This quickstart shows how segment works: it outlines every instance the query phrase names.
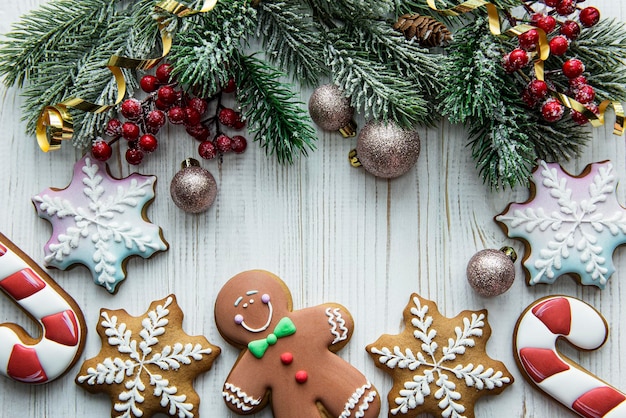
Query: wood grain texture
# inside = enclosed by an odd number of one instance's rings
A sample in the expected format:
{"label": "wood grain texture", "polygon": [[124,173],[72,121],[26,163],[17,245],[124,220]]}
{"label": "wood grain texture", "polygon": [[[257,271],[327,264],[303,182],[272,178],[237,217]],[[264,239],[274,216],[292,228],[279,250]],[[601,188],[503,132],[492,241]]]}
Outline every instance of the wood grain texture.
{"label": "wood grain texture", "polygon": [[[274,272],[289,284],[296,309],[331,301],[341,303],[351,311],[356,323],[353,339],[339,354],[360,369],[386,397],[392,380],[375,367],[363,348],[384,333],[396,333],[400,330],[402,309],[413,291],[439,303],[440,312],[450,317],[465,309],[487,309],[493,333],[487,347],[489,355],[505,363],[517,381],[499,397],[485,397],[476,404],[476,417],[568,417],[574,415],[527,384],[514,364],[511,338],[517,317],[528,304],[540,297],[557,293],[579,297],[597,307],[607,319],[611,331],[607,345],[594,352],[579,352],[563,344],[563,352],[616,387],[626,390],[626,373],[620,366],[626,327],[620,320],[626,317],[626,249],[620,248],[614,254],[616,270],[605,291],[582,287],[564,277],[551,286],[526,287],[520,263],[516,263],[517,279],[509,293],[489,300],[473,293],[465,280],[466,263],[478,250],[511,245],[522,255],[522,245],[507,238],[492,219],[511,201],[525,201],[529,192],[523,188],[493,194],[480,182],[468,149],[465,129],[444,123],[433,129],[419,129],[423,148],[416,167],[403,177],[390,181],[375,178],[348,165],[347,154],[356,141],[319,131],[318,151],[288,167],[266,158],[255,143],[241,156],[227,156],[221,168],[214,162],[201,162],[216,177],[220,190],[214,206],[204,215],[189,215],[176,208],[169,197],[169,183],[184,158],[196,155],[196,142],[177,128],[164,133],[158,152],[137,169],[142,173],[158,175],[156,200],[148,210],[148,217],[162,228],[171,249],[148,261],[133,258],[128,265],[128,277],[114,297],[94,284],[83,266],[69,271],[50,270],[51,276],[79,302],[90,328],[82,360],[97,355],[101,343],[94,330],[101,308],[125,309],[136,316],[144,312],[151,302],[174,292],[185,315],[184,329],[190,334],[202,334],[223,349],[212,370],[195,381],[201,400],[200,415],[206,417],[231,417],[221,398],[221,387],[238,353],[218,335],[213,318],[213,301],[223,282],[242,270],[260,268]],[[81,156],[69,144],[53,155],[40,152],[34,138],[24,134],[19,91],[3,88],[1,97],[0,230],[40,264],[51,227],[36,216],[30,197],[48,187],[64,187],[69,183],[74,162]],[[107,397],[88,394],[73,383],[78,364],[63,378],[47,385],[34,387],[0,379],[0,402],[4,416],[43,417],[108,416],[111,406]],[[607,159],[614,160],[619,178],[626,179],[624,137],[614,137],[608,127],[594,129],[594,138],[581,157],[564,165],[572,172],[579,172],[586,164]],[[44,0],[4,1],[0,3],[0,33],[6,33],[18,17]],[[33,332],[36,328],[4,297],[0,303],[0,322],[18,322]],[[606,17],[626,18],[624,2],[593,0]],[[110,167],[115,176],[124,176],[135,170],[115,154]],[[621,202],[626,201],[624,189],[617,190]],[[303,91],[302,100],[306,102],[311,91]],[[271,417],[269,409],[256,416]],[[382,416],[389,409],[384,402]]]}

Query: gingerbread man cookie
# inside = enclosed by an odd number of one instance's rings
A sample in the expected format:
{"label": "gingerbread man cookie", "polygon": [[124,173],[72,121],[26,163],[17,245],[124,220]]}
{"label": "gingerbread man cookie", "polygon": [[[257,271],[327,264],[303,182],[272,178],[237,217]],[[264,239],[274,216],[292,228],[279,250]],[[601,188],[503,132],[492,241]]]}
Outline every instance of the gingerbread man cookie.
{"label": "gingerbread man cookie", "polygon": [[230,279],[219,292],[215,306],[215,319],[219,332],[230,343],[243,350],[226,381],[223,390],[223,398],[230,409],[240,414],[251,414],[257,412],[271,402],[274,416],[278,418],[360,417],[367,418],[378,417],[380,406],[379,395],[371,383],[355,368],[334,353],[346,345],[351,335],[354,325],[351,315],[343,306],[331,303],[293,311],[291,294],[284,282],[276,276],[266,271],[255,270],[241,273]]}
{"label": "gingerbread man cookie", "polygon": [[115,292],[119,283],[126,278],[125,266],[127,259],[132,256],[151,257],[154,253],[167,250],[169,245],[163,240],[161,229],[148,221],[145,215],[146,208],[154,198],[155,176],[146,176],[134,173],[123,179],[115,179],[110,175],[106,164],[86,156],[75,164],[73,180],[66,189],[48,188],[32,198],[33,202],[40,217],[49,221],[52,225],[52,236],[44,247],[45,255],[44,262],[47,267],[53,267],[64,270],[78,264],[84,264],[91,271],[95,283],[104,287],[111,293]]}

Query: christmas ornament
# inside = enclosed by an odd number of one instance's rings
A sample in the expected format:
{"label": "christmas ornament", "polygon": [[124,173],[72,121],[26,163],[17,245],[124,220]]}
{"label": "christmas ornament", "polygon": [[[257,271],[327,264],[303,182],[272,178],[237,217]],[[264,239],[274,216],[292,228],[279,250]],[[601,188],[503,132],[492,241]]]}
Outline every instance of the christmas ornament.
{"label": "christmas ornament", "polygon": [[410,41],[415,39],[421,47],[441,47],[446,45],[453,39],[452,34],[445,25],[432,17],[415,14],[405,14],[400,16],[392,28],[403,33],[406,39]]}
{"label": "christmas ornament", "polygon": [[482,296],[489,297],[500,295],[508,290],[514,282],[515,276],[514,262],[518,258],[513,248],[509,247],[504,247],[499,250],[491,249],[487,249],[480,251],[473,256],[468,263],[466,271],[468,282],[475,291]]}
{"label": "christmas ornament", "polygon": [[217,184],[212,174],[200,166],[197,160],[190,158],[182,162],[180,171],[176,173],[171,182],[170,189],[170,193],[174,202],[178,207],[186,212],[193,213],[199,213],[208,210],[215,200],[217,193]]}
{"label": "christmas ornament", "polygon": [[387,123],[374,121],[369,121],[360,132],[357,141],[357,148],[350,153],[351,164],[356,167],[362,166],[368,172],[378,177],[387,178],[399,177],[409,171],[416,164],[420,151],[420,139],[417,131],[403,128],[392,122]]}
{"label": "christmas ornament", "polygon": [[338,131],[342,134],[344,138],[355,136],[356,123],[353,121],[354,109],[350,103],[350,99],[343,96],[339,88],[333,84],[325,84],[315,89],[310,98],[308,106],[309,113],[314,122],[323,129],[329,131]]}

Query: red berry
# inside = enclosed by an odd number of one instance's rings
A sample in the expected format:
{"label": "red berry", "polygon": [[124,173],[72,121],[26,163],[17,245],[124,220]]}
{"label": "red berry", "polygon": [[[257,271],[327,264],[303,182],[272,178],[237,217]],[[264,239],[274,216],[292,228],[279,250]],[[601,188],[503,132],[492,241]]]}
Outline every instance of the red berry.
{"label": "red berry", "polygon": [[121,121],[118,119],[113,118],[108,121],[104,131],[106,135],[117,137],[121,135],[122,125]]}
{"label": "red berry", "polygon": [[231,147],[232,151],[238,154],[242,153],[246,150],[247,146],[247,142],[246,138],[240,135],[237,135],[232,137],[231,143]]}
{"label": "red berry", "polygon": [[562,16],[567,16],[573,13],[576,9],[576,4],[575,0],[560,0],[559,4],[557,5],[555,9],[558,14]]}
{"label": "red berry", "polygon": [[210,130],[206,127],[200,124],[194,126],[190,126],[186,128],[187,133],[199,141],[203,141],[207,140],[210,135]]}
{"label": "red berry", "polygon": [[239,116],[233,109],[229,108],[222,108],[219,112],[218,114],[218,118],[221,124],[222,124],[229,127],[235,126],[234,125],[238,119],[239,121]]}
{"label": "red berry", "polygon": [[137,165],[141,163],[143,158],[143,153],[141,150],[134,148],[128,148],[125,154],[125,158],[128,163],[132,165]]}
{"label": "red berry", "polygon": [[157,139],[154,135],[150,134],[144,134],[139,138],[138,145],[140,149],[146,152],[152,152],[156,150],[158,146],[158,141]]}
{"label": "red berry", "polygon": [[538,101],[546,97],[548,93],[548,86],[546,82],[542,80],[534,79],[528,84],[527,89],[532,98]]}
{"label": "red berry", "polygon": [[206,101],[198,97],[194,97],[190,99],[188,103],[188,107],[194,109],[201,115],[205,113],[207,109],[208,105],[207,105]]}
{"label": "red berry", "polygon": [[232,128],[236,130],[240,130],[244,128],[246,124],[244,120],[243,122],[241,119],[241,116],[242,115],[238,114],[238,118],[233,125]]}
{"label": "red berry", "polygon": [[139,135],[140,131],[140,130],[138,125],[132,122],[126,122],[122,124],[122,135],[126,140],[131,141],[137,139]]}
{"label": "red berry", "polygon": [[519,43],[521,48],[527,51],[531,51],[535,50],[537,45],[539,41],[539,34],[536,29],[532,29],[525,32],[518,36]]}
{"label": "red berry", "polygon": [[541,14],[536,14],[531,17],[533,24],[543,30],[547,34],[551,33],[555,29],[556,25],[556,20],[554,17]]}
{"label": "red berry", "polygon": [[232,147],[232,139],[226,135],[222,134],[221,134],[215,139],[215,144],[217,148],[221,153],[225,153],[231,151]]}
{"label": "red berry", "polygon": [[157,98],[155,101],[155,107],[160,110],[166,111],[171,108],[171,104],[166,103],[163,101]]}
{"label": "red berry", "polygon": [[163,103],[168,104],[172,104],[177,100],[178,96],[176,92],[172,87],[168,86],[162,86],[158,89],[157,94],[158,100],[161,100]]}
{"label": "red berry", "polygon": [[184,122],[187,126],[194,126],[198,125],[201,121],[201,115],[197,110],[193,108],[187,107],[188,108],[184,108],[185,113],[185,117]]}
{"label": "red berry", "polygon": [[141,78],[140,83],[142,90],[148,93],[151,93],[157,90],[159,84],[159,80],[155,76],[151,75],[146,75]]}
{"label": "red berry", "polygon": [[593,87],[589,85],[585,85],[578,89],[576,93],[575,98],[578,102],[585,104],[593,102],[595,98],[595,91]]}
{"label": "red berry", "polygon": [[168,114],[169,121],[173,124],[177,124],[175,125],[181,124],[184,122],[186,113],[184,109],[178,106],[176,106],[169,109]]}
{"label": "red berry", "polygon": [[214,144],[210,141],[204,140],[206,141],[201,142],[198,147],[198,152],[200,156],[204,159],[210,159],[208,160],[215,158],[217,155],[217,150]]}
{"label": "red berry", "polygon": [[564,111],[564,107],[561,102],[554,98],[550,98],[542,105],[541,112],[544,119],[549,122],[555,122],[561,119],[563,115]]}
{"label": "red berry", "polygon": [[234,78],[230,78],[225,86],[222,87],[222,92],[227,93],[233,93],[236,89],[236,82]]}
{"label": "red berry", "polygon": [[145,121],[146,125],[153,128],[160,128],[165,125],[166,121],[166,116],[164,112],[160,110],[151,110],[146,116]]}
{"label": "red berry", "polygon": [[559,56],[564,55],[567,51],[569,44],[568,40],[564,36],[560,35],[556,36],[549,41],[550,50],[553,55]]}
{"label": "red berry", "polygon": [[525,50],[518,48],[513,50],[510,54],[510,59],[511,65],[518,68],[518,69],[523,67],[528,64],[529,60],[529,58],[528,54]]}
{"label": "red berry", "polygon": [[572,89],[576,90],[581,88],[586,85],[587,85],[587,81],[586,77],[582,76],[578,76],[569,80],[569,84]]}
{"label": "red berry", "polygon": [[96,140],[92,145],[91,152],[92,156],[96,159],[100,161],[107,161],[111,157],[112,153],[112,148],[108,143],[103,140]]}
{"label": "red berry", "polygon": [[558,5],[560,0],[544,0],[544,4],[547,6],[552,7],[554,7]]}
{"label": "red berry", "polygon": [[162,83],[169,83],[171,78],[172,67],[170,63],[165,63],[158,66],[155,73],[157,79]]}
{"label": "red berry", "polygon": [[527,106],[531,108],[535,107],[537,103],[536,99],[533,98],[529,92],[528,89],[524,89],[521,96],[522,99]]}
{"label": "red berry", "polygon": [[502,63],[504,70],[508,73],[512,73],[516,71],[516,69],[511,63],[510,57],[510,53],[507,53],[502,59]]}
{"label": "red berry", "polygon": [[581,23],[584,27],[591,27],[598,23],[600,19],[600,13],[598,9],[594,7],[587,7],[580,11],[579,19]]}
{"label": "red berry", "polygon": [[[586,124],[589,120],[584,114],[574,110],[572,110],[571,114],[572,120],[574,120],[577,124],[582,125]],[[585,106],[588,110],[597,115],[599,112],[598,106],[594,103],[588,103],[590,104],[585,104]]]}
{"label": "red berry", "polygon": [[562,25],[560,30],[560,34],[566,37],[571,40],[577,39],[580,34],[581,30],[580,25],[576,22],[572,20],[566,20]]}
{"label": "red berry", "polygon": [[583,62],[578,59],[573,58],[568,60],[563,63],[562,68],[563,73],[566,77],[570,79],[575,78],[583,74],[585,68]]}
{"label": "red berry", "polygon": [[124,101],[121,106],[120,110],[122,115],[126,118],[132,120],[136,120],[141,116],[142,112],[142,106],[140,101],[134,98],[131,98]]}

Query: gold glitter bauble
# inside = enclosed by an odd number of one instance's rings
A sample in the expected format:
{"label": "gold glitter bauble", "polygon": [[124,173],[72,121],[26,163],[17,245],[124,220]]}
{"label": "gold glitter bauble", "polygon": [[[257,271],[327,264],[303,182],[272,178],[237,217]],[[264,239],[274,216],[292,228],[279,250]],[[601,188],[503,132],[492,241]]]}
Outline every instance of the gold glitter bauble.
{"label": "gold glitter bauble", "polygon": [[215,200],[217,193],[217,184],[212,174],[200,166],[197,160],[191,159],[187,159],[182,164],[182,169],[173,177],[170,187],[170,193],[173,200],[176,205],[185,212],[194,213],[199,213],[208,210]]}
{"label": "gold glitter bauble", "polygon": [[326,84],[315,89],[310,98],[308,106],[310,115],[313,121],[321,128],[328,131],[337,131],[350,125],[354,115],[354,109],[350,104],[350,100],[342,95],[338,87],[332,84]]}
{"label": "gold glitter bauble", "polygon": [[466,271],[468,281],[473,289],[482,296],[491,297],[499,295],[507,291],[514,282],[515,276],[514,262],[517,257],[514,250],[510,247],[505,247],[501,250],[491,249],[486,249],[478,252],[469,261]]}
{"label": "gold glitter bauble", "polygon": [[416,163],[420,152],[420,139],[418,133],[414,130],[404,129],[392,122],[383,122],[369,121],[360,132],[358,138],[356,152],[358,160],[365,170],[378,177],[387,178],[394,178],[402,175],[409,171]]}

